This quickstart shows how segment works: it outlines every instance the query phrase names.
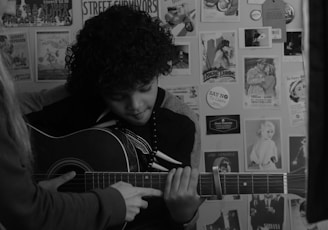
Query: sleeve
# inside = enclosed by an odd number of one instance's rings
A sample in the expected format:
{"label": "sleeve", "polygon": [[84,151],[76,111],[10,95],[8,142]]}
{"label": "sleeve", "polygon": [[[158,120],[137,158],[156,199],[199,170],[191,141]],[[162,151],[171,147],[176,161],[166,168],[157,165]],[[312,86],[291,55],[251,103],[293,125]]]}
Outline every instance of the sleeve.
{"label": "sleeve", "polygon": [[64,84],[63,84],[50,89],[44,89],[40,91],[36,92],[23,92],[18,94],[18,98],[21,106],[22,114],[26,114],[42,110],[44,106],[46,106],[52,104],[61,100],[68,96],[69,96],[69,94]]}
{"label": "sleeve", "polygon": [[199,168],[200,161],[201,143],[200,129],[198,117],[195,112],[192,111],[189,106],[184,103],[177,98],[172,94],[166,91],[165,92],[165,97],[163,101],[161,106],[168,109],[180,114],[184,115],[188,117],[192,120],[195,125],[195,136],[193,148],[191,153],[191,157],[190,162],[191,162],[191,166],[195,168]]}
{"label": "sleeve", "polygon": [[124,200],[119,191],[111,187],[103,190],[94,190],[84,193],[70,193],[52,192],[42,189],[33,182],[30,171],[22,165],[16,146],[3,130],[0,130],[0,179],[1,183],[0,190],[0,222],[8,229],[24,229],[28,230],[43,229],[52,229],[71,230],[76,229],[80,230],[97,229],[104,229],[110,226],[124,223],[126,209]]}

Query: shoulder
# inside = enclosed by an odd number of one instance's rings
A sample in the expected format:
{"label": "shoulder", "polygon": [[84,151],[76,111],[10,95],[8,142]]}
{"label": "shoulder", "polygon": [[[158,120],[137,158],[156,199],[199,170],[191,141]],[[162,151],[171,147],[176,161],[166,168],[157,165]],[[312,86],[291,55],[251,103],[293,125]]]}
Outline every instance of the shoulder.
{"label": "shoulder", "polygon": [[195,112],[191,110],[189,106],[185,103],[176,97],[176,96],[169,92],[165,90],[164,91],[165,93],[164,98],[160,106],[162,108],[169,110],[173,112],[187,117],[192,121],[195,123],[198,123],[198,118]]}

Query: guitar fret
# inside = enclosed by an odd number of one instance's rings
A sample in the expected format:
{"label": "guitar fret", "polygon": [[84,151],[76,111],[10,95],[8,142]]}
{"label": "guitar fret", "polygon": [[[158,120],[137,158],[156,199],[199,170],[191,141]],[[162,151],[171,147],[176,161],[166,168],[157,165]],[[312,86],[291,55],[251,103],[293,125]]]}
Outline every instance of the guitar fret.
{"label": "guitar fret", "polygon": [[239,180],[239,175],[237,175],[237,183],[238,195],[240,195],[240,191],[239,184],[240,183]]}
{"label": "guitar fret", "polygon": [[228,175],[230,174],[227,174],[225,175],[227,183],[226,184],[225,189],[226,187],[225,193],[228,194],[239,194],[238,177],[238,175],[234,174]]}

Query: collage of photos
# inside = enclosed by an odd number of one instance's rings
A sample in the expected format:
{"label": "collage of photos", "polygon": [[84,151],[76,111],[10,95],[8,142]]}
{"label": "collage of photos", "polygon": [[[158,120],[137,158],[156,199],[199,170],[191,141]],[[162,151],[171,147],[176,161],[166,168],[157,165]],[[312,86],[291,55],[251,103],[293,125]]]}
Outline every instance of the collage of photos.
{"label": "collage of photos", "polygon": [[[159,19],[165,30],[170,31],[178,54],[168,62],[171,72],[166,76],[158,76],[158,85],[186,104],[197,116],[200,127],[201,146],[199,167],[202,172],[213,175],[213,167],[217,169],[227,187],[222,187],[223,191],[228,193],[220,201],[217,197],[207,199],[200,207],[196,230],[295,230],[324,229],[325,224],[311,225],[304,221],[304,192],[295,198],[281,193],[253,193],[260,176],[267,175],[267,186],[263,190],[268,191],[270,186],[282,187],[281,179],[268,183],[271,175],[285,175],[304,179],[306,174],[307,150],[308,139],[306,134],[307,116],[307,95],[308,81],[305,70],[304,37],[305,33],[302,23],[301,1],[297,0],[266,1],[262,0],[82,0],[75,1],[71,0],[16,0],[16,15],[4,15],[3,20],[4,29],[0,31],[0,49],[3,54],[3,60],[14,81],[21,85],[32,85],[29,89],[39,89],[66,82],[68,74],[65,64],[67,48],[72,45],[79,31],[87,21],[114,5],[128,5],[148,13],[152,19]],[[272,16],[278,8],[279,18],[267,18],[268,14]],[[236,184],[236,193],[226,190]],[[273,19],[280,22],[275,24]]]}

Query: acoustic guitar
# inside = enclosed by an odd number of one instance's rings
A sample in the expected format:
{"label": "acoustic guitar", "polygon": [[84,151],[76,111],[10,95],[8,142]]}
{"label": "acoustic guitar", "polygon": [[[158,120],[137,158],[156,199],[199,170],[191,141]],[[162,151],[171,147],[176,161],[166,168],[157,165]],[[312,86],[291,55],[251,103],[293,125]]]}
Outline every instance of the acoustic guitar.
{"label": "acoustic guitar", "polygon": [[[57,137],[49,135],[30,125],[31,130],[31,134],[33,149],[36,154],[36,180],[42,180],[49,179],[70,171],[75,171],[77,175],[74,179],[60,187],[58,191],[82,192],[98,188],[103,188],[120,181],[124,181],[138,187],[149,187],[164,190],[167,172],[140,172],[139,162],[135,148],[125,135],[124,133],[114,129],[100,128],[91,128],[85,129],[66,135]],[[305,174],[277,173],[220,173],[217,167],[213,167],[213,172],[200,173],[198,183],[198,192],[200,196],[207,198],[213,198],[215,195],[219,200],[224,195],[257,194],[275,193],[292,194],[305,197]]]}

